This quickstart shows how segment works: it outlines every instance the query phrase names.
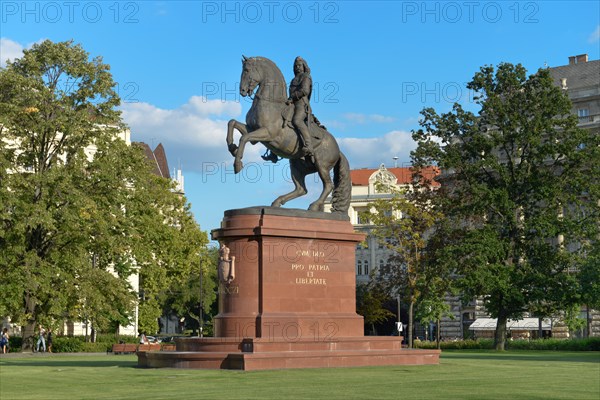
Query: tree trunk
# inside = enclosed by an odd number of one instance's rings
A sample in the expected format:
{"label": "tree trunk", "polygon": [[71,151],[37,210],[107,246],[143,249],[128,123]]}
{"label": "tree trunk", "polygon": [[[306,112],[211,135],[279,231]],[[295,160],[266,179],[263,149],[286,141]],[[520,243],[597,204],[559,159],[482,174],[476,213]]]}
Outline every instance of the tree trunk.
{"label": "tree trunk", "polygon": [[590,338],[591,336],[592,320],[590,316],[590,309],[589,305],[586,305],[586,324],[587,322],[586,331],[586,338]]}
{"label": "tree trunk", "polygon": [[408,316],[408,327],[407,331],[408,337],[408,347],[412,349],[413,347],[413,316],[414,302],[411,298],[409,305]]}
{"label": "tree trunk", "polygon": [[503,314],[498,315],[496,331],[495,329],[494,346],[495,350],[500,351],[504,351],[505,349],[506,338],[507,326],[507,316]]}
{"label": "tree trunk", "polygon": [[35,315],[35,302],[29,294],[25,294],[24,298],[25,308],[25,313],[31,316],[27,321],[26,325],[22,327],[22,352],[32,352],[34,347],[35,333],[36,322]]}

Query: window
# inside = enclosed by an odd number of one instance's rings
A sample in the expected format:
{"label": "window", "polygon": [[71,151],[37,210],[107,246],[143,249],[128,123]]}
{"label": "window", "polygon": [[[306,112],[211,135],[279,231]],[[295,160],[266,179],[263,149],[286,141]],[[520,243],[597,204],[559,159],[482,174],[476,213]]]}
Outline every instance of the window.
{"label": "window", "polygon": [[357,261],[357,275],[362,275],[362,261],[358,260],[360,261]]}
{"label": "window", "polygon": [[583,108],[577,110],[577,114],[580,122],[590,122],[591,120],[590,116],[589,115],[589,109],[585,108]]}
{"label": "window", "polygon": [[369,263],[366,259],[364,262],[364,274],[367,275],[369,274]]}
{"label": "window", "polygon": [[379,267],[380,271],[383,269],[384,265],[384,261],[385,260],[381,259],[379,261]]}
{"label": "window", "polygon": [[578,109],[578,117],[588,117],[589,115],[589,110],[587,109]]}

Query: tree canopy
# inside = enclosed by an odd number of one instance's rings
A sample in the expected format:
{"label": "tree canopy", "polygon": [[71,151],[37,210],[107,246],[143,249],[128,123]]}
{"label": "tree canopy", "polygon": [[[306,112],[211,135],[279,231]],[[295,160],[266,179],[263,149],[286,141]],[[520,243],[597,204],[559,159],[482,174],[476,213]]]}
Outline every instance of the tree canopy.
{"label": "tree canopy", "polygon": [[415,166],[438,165],[442,171],[442,188],[436,192],[435,205],[444,213],[452,228],[448,235],[450,241],[444,262],[458,273],[464,298],[483,297],[487,311],[498,320],[495,339],[497,349],[504,349],[507,318],[519,319],[526,312],[545,317],[580,300],[580,288],[576,274],[582,264],[582,256],[597,237],[598,225],[599,134],[577,127],[577,117],[571,113],[572,105],[566,93],[554,85],[548,69],[542,69],[529,76],[521,65],[502,63],[496,67],[483,66],[467,86],[475,93],[475,103],[481,107],[477,116],[456,103],[450,112],[439,114],[429,107],[422,111],[421,128],[412,134],[419,147],[412,153]]}
{"label": "tree canopy", "polygon": [[374,278],[381,282],[389,294],[398,294],[408,303],[408,346],[413,347],[413,322],[415,314],[415,306],[424,305],[419,312],[422,320],[439,319],[444,311],[444,297],[450,289],[450,280],[447,273],[434,262],[437,250],[435,246],[440,242],[429,239],[443,216],[440,211],[434,208],[428,199],[432,192],[429,181],[423,179],[419,171],[415,170],[415,178],[410,188],[404,191],[392,185],[379,184],[376,189],[380,193],[389,193],[389,197],[377,199],[368,204],[369,209],[364,215],[365,220],[370,221],[370,233],[389,251],[387,262]]}
{"label": "tree canopy", "polygon": [[85,320],[102,329],[131,321],[137,297],[127,278],[139,272],[149,302],[161,286],[182,278],[197,263],[201,249],[208,241],[206,234],[199,229],[184,198],[174,193],[172,182],[152,174],[148,161],[138,146],[128,146],[124,139],[127,132],[116,108],[120,102],[108,65],[99,57],[91,59],[85,49],[71,41],[56,43],[47,40],[24,51],[23,57],[7,64],[0,72],[0,266],[3,277],[0,286],[0,313],[24,327],[24,349],[28,346],[36,323],[51,325],[67,319]]}

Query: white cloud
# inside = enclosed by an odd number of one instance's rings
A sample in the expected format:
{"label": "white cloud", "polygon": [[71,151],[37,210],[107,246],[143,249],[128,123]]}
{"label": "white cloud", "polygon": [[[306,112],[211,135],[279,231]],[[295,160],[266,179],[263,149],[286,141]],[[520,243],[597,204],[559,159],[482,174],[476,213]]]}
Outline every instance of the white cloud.
{"label": "white cloud", "polygon": [[5,38],[0,38],[0,67],[5,67],[8,60],[12,61],[16,58],[20,58],[23,54],[24,47],[20,44],[9,39]]}
{"label": "white cloud", "polygon": [[216,99],[214,100],[209,100],[202,96],[192,96],[186,105],[182,107],[185,111],[203,116],[214,115],[223,115],[238,116],[241,111],[241,107],[240,103],[231,101],[224,101]]}
{"label": "white cloud", "polygon": [[598,25],[594,32],[591,34],[590,35],[588,40],[590,43],[594,43],[600,41],[600,25]]}
{"label": "white cloud", "polygon": [[[192,96],[187,103],[175,109],[163,109],[147,103],[125,103],[122,107],[124,121],[131,127],[132,141],[143,141],[153,147],[162,142],[169,160],[171,169],[181,162],[184,171],[204,172],[225,166],[228,171],[232,168],[233,157],[227,152],[226,141],[227,123],[230,118],[241,120],[241,104],[234,102],[210,101],[198,96]],[[410,151],[416,147],[410,132],[394,130],[380,137],[370,138],[337,138],[340,147],[349,159],[351,168],[376,167],[383,163],[390,167],[394,165],[393,157],[398,157],[398,167],[407,164],[410,160]],[[244,154],[244,163],[256,162],[263,165],[260,155],[266,150],[260,143],[255,146],[248,145]],[[239,142],[240,134],[236,131],[234,135],[234,143]]]}
{"label": "white cloud", "polygon": [[[227,150],[226,142],[227,124],[230,118],[240,119],[241,111],[241,104],[232,101],[208,100],[199,96],[192,96],[187,103],[175,109],[162,109],[148,103],[124,103],[121,108],[123,120],[131,127],[131,141],[139,141],[147,143],[153,148],[162,142],[169,160],[171,169],[180,163],[186,171],[202,171],[206,163],[226,163],[230,166],[234,160]],[[266,150],[260,145],[254,146],[248,145],[244,154],[244,161],[262,161],[258,155]],[[239,133],[235,131],[234,142],[238,142],[240,137]]]}
{"label": "white cloud", "polygon": [[398,166],[407,165],[410,161],[410,152],[417,147],[412,138],[410,132],[396,130],[388,133],[380,137],[370,138],[339,138],[338,141],[342,150],[346,155],[349,160],[352,169],[365,168],[373,168],[377,167],[382,163],[389,167],[394,165],[393,157],[398,157]]}

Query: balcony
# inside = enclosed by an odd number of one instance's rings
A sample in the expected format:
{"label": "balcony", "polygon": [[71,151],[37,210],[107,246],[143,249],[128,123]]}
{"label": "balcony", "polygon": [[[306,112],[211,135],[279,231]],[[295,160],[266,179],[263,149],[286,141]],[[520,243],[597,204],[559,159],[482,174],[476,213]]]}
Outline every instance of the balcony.
{"label": "balcony", "polygon": [[580,116],[578,117],[580,126],[581,125],[584,125],[592,123],[600,123],[600,114],[593,114],[595,115]]}

